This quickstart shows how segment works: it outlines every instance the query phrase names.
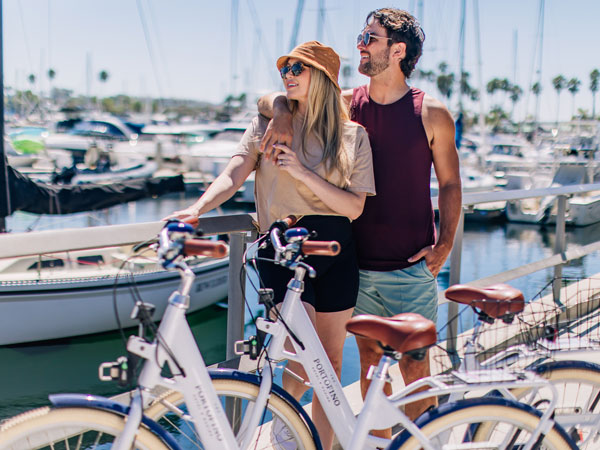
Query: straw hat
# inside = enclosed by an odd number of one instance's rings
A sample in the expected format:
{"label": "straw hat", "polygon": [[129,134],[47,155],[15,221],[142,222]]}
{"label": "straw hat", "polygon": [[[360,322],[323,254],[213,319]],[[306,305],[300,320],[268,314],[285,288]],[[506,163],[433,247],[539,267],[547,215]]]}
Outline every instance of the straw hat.
{"label": "straw hat", "polygon": [[341,91],[338,81],[340,65],[340,59],[337,53],[330,47],[324,45],[317,41],[310,41],[299,45],[292,50],[289,54],[282,56],[277,59],[277,68],[280,69],[285,65],[290,58],[295,58],[310,66],[318,69],[325,73],[328,77],[335,85],[337,89]]}

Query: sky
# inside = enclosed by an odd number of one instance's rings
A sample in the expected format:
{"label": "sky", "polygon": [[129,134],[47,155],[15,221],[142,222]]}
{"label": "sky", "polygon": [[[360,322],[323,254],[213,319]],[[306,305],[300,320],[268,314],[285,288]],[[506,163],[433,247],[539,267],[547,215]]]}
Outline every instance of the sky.
{"label": "sky", "polygon": [[[230,94],[249,93],[251,100],[261,93],[283,89],[274,63],[276,58],[289,50],[296,17],[297,0],[3,0],[4,84],[14,88],[47,92],[50,86],[47,71],[52,67],[57,74],[51,85],[74,90],[76,94],[103,96],[118,94],[202,100],[217,104]],[[355,42],[368,12],[379,7],[390,6],[408,10],[420,20],[426,35],[423,56],[416,67],[437,72],[439,63],[446,62],[451,72],[458,73],[460,65],[461,0],[409,0],[388,2],[360,0],[305,0],[296,43],[317,39],[334,48],[342,58],[342,66],[351,65],[351,76],[340,81],[348,87],[367,83],[369,79],[357,73],[358,57]],[[507,78],[525,91],[514,112],[517,121],[533,113],[535,101],[528,88],[537,78],[539,0],[466,0],[464,66],[473,87],[480,88],[479,70],[484,87],[494,77]],[[547,121],[566,120],[579,108],[592,111],[592,98],[589,88],[589,73],[600,66],[600,0],[545,0],[542,49],[540,118]],[[558,98],[550,80],[559,74],[581,80],[580,92],[574,97],[565,89]],[[459,97],[442,98],[433,83],[414,79],[409,82],[445,102],[454,113]],[[510,109],[510,103],[497,94],[483,96],[482,105],[485,109],[504,101],[504,109]],[[99,82],[98,73],[105,69],[110,75],[105,83]],[[32,86],[27,78],[32,72],[37,78]],[[237,21],[231,12],[238,3]],[[474,111],[481,105],[467,104]],[[478,9],[479,34],[475,14]],[[595,111],[600,114],[600,99]],[[318,30],[319,17],[324,25]]]}

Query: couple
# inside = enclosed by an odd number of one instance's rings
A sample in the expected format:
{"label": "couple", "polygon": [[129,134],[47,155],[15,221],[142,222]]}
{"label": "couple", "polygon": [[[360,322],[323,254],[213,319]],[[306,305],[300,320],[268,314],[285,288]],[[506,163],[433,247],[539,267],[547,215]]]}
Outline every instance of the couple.
{"label": "couple", "polygon": [[[276,61],[287,94],[266,96],[259,100],[260,115],[252,121],[226,169],[193,205],[170,216],[180,218],[197,217],[221,204],[237,191],[252,171],[256,170],[255,194],[260,232],[267,232],[270,224],[291,214],[301,218],[297,225],[317,232],[319,240],[337,240],[343,248],[336,258],[311,256],[305,261],[317,270],[317,278],[306,280],[303,300],[333,366],[340,376],[346,321],[354,314],[389,316],[404,312],[415,312],[435,321],[437,313],[437,288],[435,279],[451,249],[461,209],[461,188],[453,119],[443,104],[406,83],[421,55],[424,34],[414,17],[402,10],[386,8],[371,12],[357,41],[360,58],[359,72],[371,78],[368,85],[342,92],[338,83],[340,60],[334,50],[315,41],[303,43]],[[258,265],[265,286],[275,289],[275,302],[282,302],[290,275],[289,270],[270,264]],[[371,365],[377,365],[381,353],[377,343],[366,339],[357,339],[361,360],[361,389],[364,396],[368,387],[365,375]],[[399,362],[406,384],[429,374],[428,358],[420,362],[407,357]],[[315,396],[313,407],[313,418],[325,449],[331,448],[334,434]],[[429,187],[432,163],[438,179],[440,224],[437,240]],[[288,375],[284,380],[284,388],[298,399],[307,388]],[[413,419],[436,400],[428,399],[408,406],[406,412]],[[292,365],[291,370],[302,375],[302,368]],[[376,434],[389,437],[389,429]]]}

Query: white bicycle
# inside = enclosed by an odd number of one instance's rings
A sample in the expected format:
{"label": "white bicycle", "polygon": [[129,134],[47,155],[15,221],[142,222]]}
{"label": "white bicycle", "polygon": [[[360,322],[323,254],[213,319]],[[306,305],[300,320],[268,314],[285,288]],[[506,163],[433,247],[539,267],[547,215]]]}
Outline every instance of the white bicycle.
{"label": "white bicycle", "polygon": [[[494,371],[485,376],[481,373],[477,380],[462,380],[451,375],[434,376],[414,383],[389,398],[383,392],[390,364],[404,356],[423,357],[426,349],[437,341],[433,322],[411,314],[386,319],[372,316],[359,316],[347,323],[349,331],[379,340],[386,348],[378,367],[371,371],[371,385],[360,414],[355,417],[300,299],[305,274],[313,269],[301,261],[306,254],[335,254],[339,246],[336,242],[318,243],[308,241],[309,231],[299,228],[285,230],[285,246],[280,242],[286,225],[280,222],[268,233],[275,250],[275,261],[295,271],[276,322],[259,317],[256,327],[272,337],[265,349],[267,361],[259,376],[233,371],[208,372],[184,316],[187,296],[193,275],[182,259],[183,254],[215,253],[215,244],[191,244],[191,227],[171,222],[160,234],[159,255],[165,267],[179,269],[183,275],[181,289],[170,297],[168,308],[152,341],[139,337],[130,338],[127,351],[146,359],[129,407],[96,396],[74,395],[51,396],[52,407],[43,408],[14,417],[0,427],[0,448],[107,448],[126,449],[197,448],[214,449],[281,448],[319,449],[320,443],[315,428],[306,414],[293,399],[273,383],[272,362],[285,357],[302,363],[342,446],[352,450],[381,447],[428,450],[478,448],[525,449],[542,448],[555,450],[576,448],[562,428],[551,420],[551,407],[542,414],[529,406],[505,398],[478,398],[445,404],[425,414],[413,423],[401,411],[400,406],[425,397],[483,389],[542,386],[548,383],[531,373],[517,376],[513,373]],[[391,442],[370,436],[368,430],[396,425],[406,428]],[[152,388],[162,386],[174,391],[155,400],[143,415],[143,407],[153,399]],[[494,423],[493,432],[472,433],[481,423]],[[289,338],[295,350],[287,351],[283,345]],[[256,352],[254,343],[245,343],[248,353]],[[142,304],[139,316],[149,323]],[[424,386],[431,388],[428,392],[414,392]],[[159,425],[152,419],[160,419],[169,429]],[[166,365],[172,376],[161,374]]]}
{"label": "white bicycle", "polygon": [[[600,447],[600,365],[587,361],[572,359],[591,351],[600,352],[600,343],[585,335],[598,326],[598,302],[590,295],[590,299],[571,308],[577,311],[569,313],[565,306],[539,298],[527,306],[520,291],[508,285],[500,284],[481,288],[464,285],[454,285],[446,290],[446,299],[470,306],[479,318],[464,346],[464,356],[458,371],[475,373],[482,369],[495,369],[509,367],[517,364],[549,380],[557,389],[558,395],[553,417],[568,433],[581,449],[596,449]],[[523,387],[509,392],[510,397],[542,409],[547,408],[548,398],[554,394],[546,388]],[[508,340],[509,344],[504,348],[490,354],[480,342],[491,341],[497,345]],[[580,286],[571,286],[572,296],[580,296]],[[581,335],[575,332],[579,325]],[[449,402],[457,398],[450,396]],[[551,281],[547,287],[553,287]]]}

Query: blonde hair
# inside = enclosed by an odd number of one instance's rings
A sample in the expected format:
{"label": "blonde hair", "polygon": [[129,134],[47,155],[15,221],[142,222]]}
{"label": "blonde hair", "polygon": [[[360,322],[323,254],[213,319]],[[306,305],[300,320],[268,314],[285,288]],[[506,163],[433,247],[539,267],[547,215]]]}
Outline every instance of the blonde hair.
{"label": "blonde hair", "polygon": [[[312,132],[323,149],[322,162],[328,175],[336,168],[342,176],[343,188],[349,186],[350,172],[350,159],[347,151],[343,145],[343,138],[344,123],[350,120],[339,91],[332,81],[320,70],[311,67],[311,78],[308,95],[308,105],[303,124],[303,153],[305,150],[308,137]],[[291,101],[292,112],[295,114],[297,110],[297,101]]]}

